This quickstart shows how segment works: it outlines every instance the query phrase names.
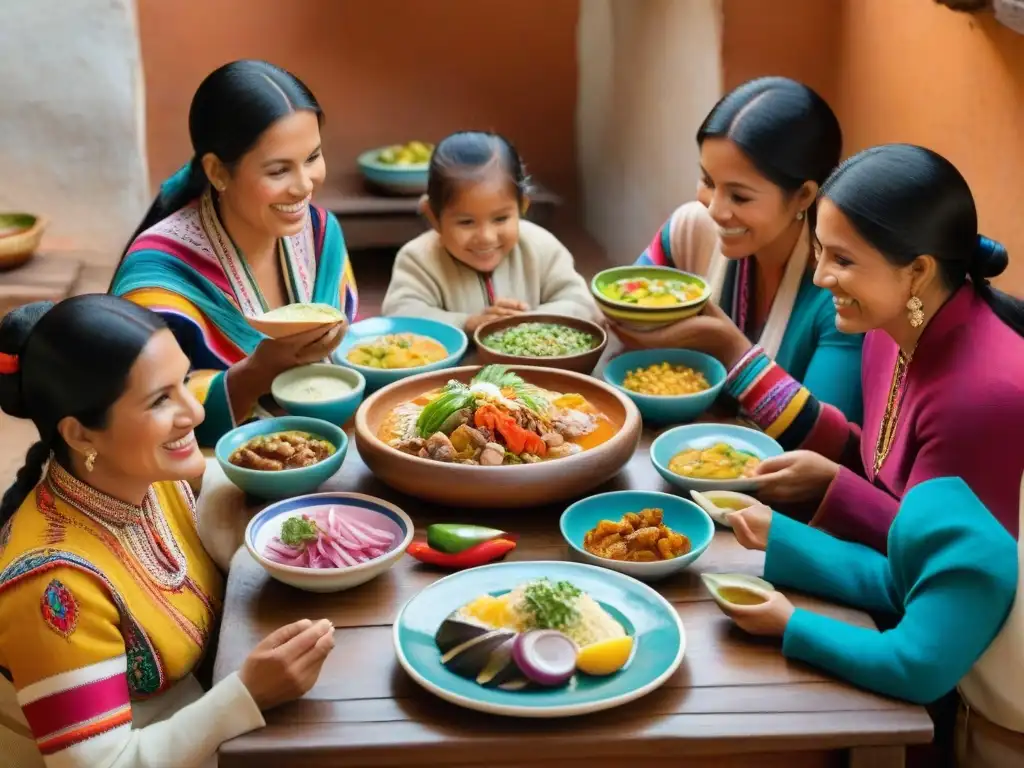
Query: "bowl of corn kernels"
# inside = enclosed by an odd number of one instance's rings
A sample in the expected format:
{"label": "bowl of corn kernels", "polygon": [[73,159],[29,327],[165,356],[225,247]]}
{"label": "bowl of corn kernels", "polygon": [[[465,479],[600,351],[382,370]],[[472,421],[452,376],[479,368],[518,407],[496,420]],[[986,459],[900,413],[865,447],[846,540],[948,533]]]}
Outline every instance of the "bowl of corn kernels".
{"label": "bowl of corn kernels", "polygon": [[714,357],[698,351],[681,349],[651,349],[627,352],[609,361],[603,372],[604,379],[627,395],[635,402],[645,421],[672,424],[689,422],[698,418],[712,406],[723,388],[727,374],[725,367]]}

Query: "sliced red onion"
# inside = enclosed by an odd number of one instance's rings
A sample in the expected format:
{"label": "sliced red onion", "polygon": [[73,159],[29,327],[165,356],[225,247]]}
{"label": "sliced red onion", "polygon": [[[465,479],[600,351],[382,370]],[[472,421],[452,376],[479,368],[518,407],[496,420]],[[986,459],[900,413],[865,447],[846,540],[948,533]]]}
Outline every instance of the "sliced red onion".
{"label": "sliced red onion", "polygon": [[563,684],[571,678],[575,671],[578,648],[570,638],[558,631],[549,630],[532,630],[518,635],[513,644],[512,653],[513,659],[525,677],[539,685],[546,686],[555,686]]}

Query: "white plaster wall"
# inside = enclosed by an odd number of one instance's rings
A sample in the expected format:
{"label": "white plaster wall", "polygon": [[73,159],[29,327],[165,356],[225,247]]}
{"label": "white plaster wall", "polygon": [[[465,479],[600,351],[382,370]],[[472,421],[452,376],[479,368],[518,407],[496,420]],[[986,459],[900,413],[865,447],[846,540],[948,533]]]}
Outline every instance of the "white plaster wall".
{"label": "white plaster wall", "polygon": [[25,210],[41,213],[51,219],[43,247],[97,250],[99,260],[113,263],[150,203],[144,145],[144,102],[141,62],[134,0],[0,0],[0,210]]}
{"label": "white plaster wall", "polygon": [[579,28],[577,33],[579,77],[577,112],[577,141],[585,226],[615,261],[625,263],[636,258],[674,208],[695,197],[699,159],[695,139],[696,129],[722,93],[720,0],[581,0]]}

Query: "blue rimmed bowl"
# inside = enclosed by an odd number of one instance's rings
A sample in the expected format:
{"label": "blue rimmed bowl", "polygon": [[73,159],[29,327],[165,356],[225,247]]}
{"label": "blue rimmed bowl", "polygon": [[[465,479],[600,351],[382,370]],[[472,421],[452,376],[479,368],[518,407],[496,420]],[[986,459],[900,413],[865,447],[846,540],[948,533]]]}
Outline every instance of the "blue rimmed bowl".
{"label": "blue rimmed bowl", "polygon": [[[280,499],[312,492],[334,475],[342,465],[348,448],[348,437],[340,427],[323,420],[296,416],[285,416],[255,421],[235,428],[220,438],[215,447],[216,459],[229,480],[244,492],[263,499]],[[271,471],[254,470],[237,466],[229,461],[231,454],[254,437],[288,431],[299,431],[312,434],[330,442],[335,446],[335,452],[325,460],[308,467]]]}
{"label": "blue rimmed bowl", "polygon": [[[341,426],[348,422],[362,401],[366,385],[365,379],[360,372],[352,368],[325,363],[315,363],[291,369],[280,374],[275,378],[271,386],[271,393],[274,399],[288,414],[319,419]],[[334,397],[315,400],[295,399],[293,386],[312,377],[330,377],[344,382],[351,389]]]}
{"label": "blue rimmed bowl", "polygon": [[[363,584],[390,569],[403,555],[414,534],[414,523],[402,509],[384,500],[363,494],[338,492],[314,494],[284,500],[268,506],[251,519],[245,531],[245,545],[249,552],[272,578],[299,589],[312,592],[337,592]],[[331,506],[345,519],[351,519],[391,533],[394,537],[393,543],[385,553],[367,562],[344,568],[315,569],[282,564],[267,558],[262,554],[268,542],[280,533],[282,525],[288,518],[303,514],[314,514],[318,508]]]}
{"label": "blue rimmed bowl", "polygon": [[[574,503],[565,510],[560,519],[560,531],[569,547],[569,554],[575,560],[626,574],[642,581],[653,581],[665,578],[686,568],[698,559],[707,549],[714,537],[714,526],[708,514],[695,503],[670,494],[658,492],[626,490],[594,495]],[[638,513],[645,508],[659,508],[663,510],[663,523],[672,530],[687,536],[691,544],[690,552],[672,559],[653,562],[630,562],[607,559],[588,552],[583,545],[585,534],[604,520],[619,521],[626,513]]]}
{"label": "blue rimmed bowl", "polygon": [[362,152],[357,159],[357,164],[365,179],[375,186],[392,193],[402,195],[414,195],[426,192],[429,166],[429,162],[398,164],[381,163],[379,159],[381,152],[389,147],[379,147]]}
{"label": "blue rimmed bowl", "polygon": [[[343,341],[331,356],[335,363],[358,371],[365,378],[367,391],[373,391],[405,378],[424,373],[456,366],[464,355],[468,346],[468,338],[462,329],[437,321],[423,318],[403,317],[373,317],[354,323],[348,330]],[[356,346],[382,336],[400,333],[409,333],[430,338],[444,346],[448,354],[443,360],[426,365],[404,368],[384,369],[354,364],[347,359],[348,354]]]}
{"label": "blue rimmed bowl", "polygon": [[751,454],[762,460],[783,454],[784,450],[774,439],[761,431],[733,424],[699,423],[677,426],[664,432],[655,439],[650,448],[650,455],[653,465],[661,476],[672,485],[685,490],[711,491],[724,490],[741,492],[756,490],[757,478],[744,477],[726,480],[693,478],[672,472],[668,465],[675,455],[688,448],[708,448],[718,443],[726,443],[734,448]]}
{"label": "blue rimmed bowl", "polygon": [[[667,600],[650,587],[623,574],[580,563],[544,561],[520,561],[481,566],[444,577],[425,588],[404,605],[393,624],[393,639],[398,662],[416,683],[442,699],[470,709],[498,715],[532,718],[552,718],[581,715],[613,708],[642,697],[664,684],[680,666],[685,652],[685,630],[677,611]],[[624,667],[610,676],[594,677],[578,674],[569,685],[558,688],[524,691],[508,691],[486,688],[445,668],[435,641],[436,631],[449,614],[483,594],[500,596],[524,583],[541,577],[568,581],[597,601],[635,639],[632,654]]]}
{"label": "blue rimmed bowl", "polygon": [[[727,374],[723,364],[710,355],[692,350],[666,348],[633,351],[621,354],[608,362],[603,372],[604,380],[616,387],[633,400],[645,421],[661,423],[680,423],[692,421],[700,416],[712,406],[723,388]],[[688,395],[650,395],[637,393],[624,387],[623,382],[628,372],[645,368],[658,363],[668,363],[672,365],[683,365],[698,371],[704,375],[710,386],[708,390]]]}

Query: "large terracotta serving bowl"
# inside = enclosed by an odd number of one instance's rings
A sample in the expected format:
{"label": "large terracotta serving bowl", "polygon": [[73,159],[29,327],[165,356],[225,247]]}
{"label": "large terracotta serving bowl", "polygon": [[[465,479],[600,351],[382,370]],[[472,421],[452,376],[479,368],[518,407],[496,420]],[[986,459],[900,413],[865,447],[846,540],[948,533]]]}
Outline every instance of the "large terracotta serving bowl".
{"label": "large terracotta serving bowl", "polygon": [[625,466],[638,446],[642,429],[641,417],[635,403],[613,387],[592,377],[568,371],[532,366],[508,366],[530,383],[556,392],[581,394],[606,415],[617,428],[616,434],[599,446],[572,456],[532,464],[490,467],[444,463],[405,454],[391,447],[377,437],[377,432],[386,415],[396,406],[455,379],[468,384],[482,366],[467,366],[426,373],[404,379],[382,388],[364,401],[355,415],[355,438],[359,453],[376,477],[401,492],[435,503],[461,507],[508,508],[536,506],[579,496],[611,478]]}

